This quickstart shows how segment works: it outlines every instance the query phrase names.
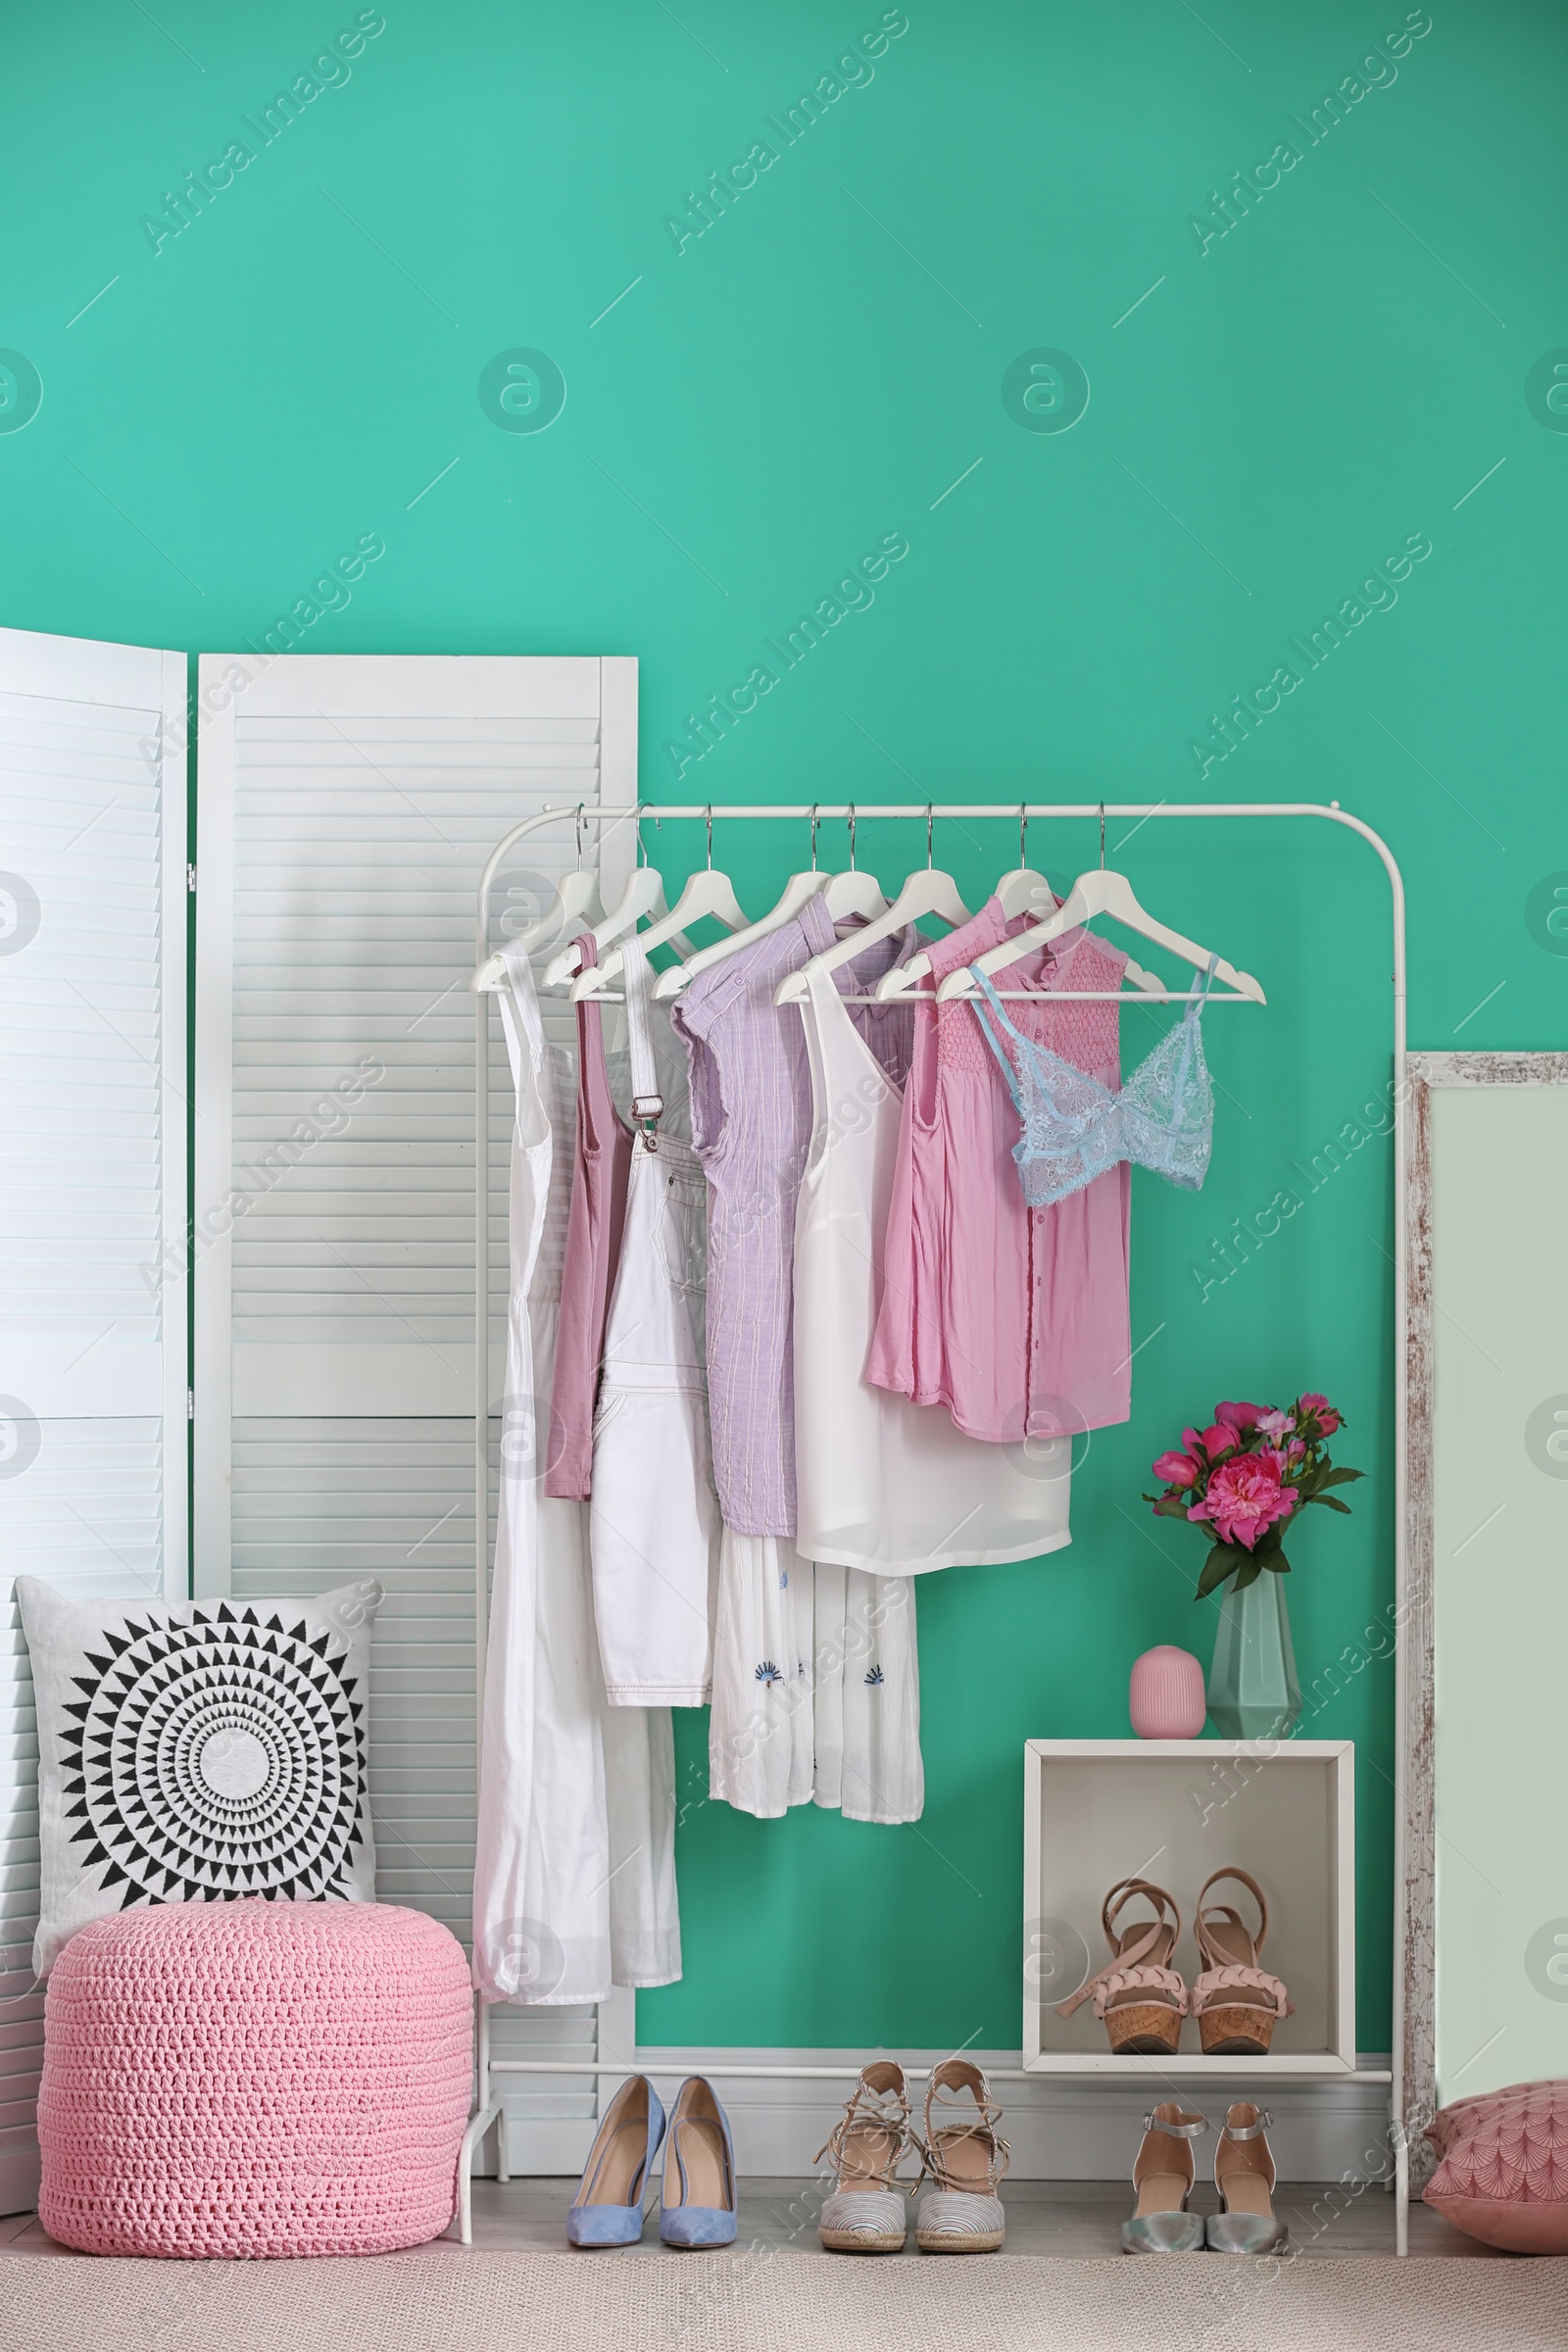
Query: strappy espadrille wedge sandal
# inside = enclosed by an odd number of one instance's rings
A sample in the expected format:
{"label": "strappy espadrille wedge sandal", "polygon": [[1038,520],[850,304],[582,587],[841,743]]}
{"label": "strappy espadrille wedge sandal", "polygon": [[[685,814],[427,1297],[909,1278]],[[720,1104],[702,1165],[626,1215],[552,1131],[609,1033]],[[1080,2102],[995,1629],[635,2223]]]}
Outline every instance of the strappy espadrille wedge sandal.
{"label": "strappy espadrille wedge sandal", "polygon": [[[917,2243],[924,2253],[963,2253],[1001,2249],[1004,2233],[1004,2211],[998,2192],[1011,2157],[1008,2143],[995,2132],[1003,2110],[992,2099],[984,2073],[970,2061],[952,2058],[933,2069],[925,2101],[921,2179],[929,2177],[934,2188],[922,2200],[917,2213]],[[962,2121],[942,2121],[943,2116],[961,2115]]]}
{"label": "strappy espadrille wedge sandal", "polygon": [[[1102,1905],[1102,1924],[1113,1957],[1057,2008],[1057,2015],[1069,2017],[1085,1999],[1093,1997],[1096,2017],[1105,2025],[1112,2051],[1119,2054],[1169,2053],[1175,2051],[1189,2003],[1186,1982],[1169,1964],[1181,1933],[1181,1913],[1170,1893],[1146,1880],[1131,1878],[1110,1888]],[[1155,1916],[1117,1931],[1120,1912],[1137,1895],[1152,1903]]]}
{"label": "strappy espadrille wedge sandal", "polygon": [[[1205,1967],[1191,1990],[1191,2010],[1199,2022],[1202,2050],[1209,2055],[1262,2055],[1268,2052],[1276,2025],[1294,2011],[1284,1984],[1259,1966],[1268,1932],[1268,1906],[1256,1882],[1244,1870],[1232,1868],[1213,1872],[1200,1893],[1194,1933]],[[1204,1905],[1210,1889],[1223,1881],[1234,1881],[1249,1891],[1258,1907],[1259,1922],[1255,1938],[1230,1904]]]}
{"label": "strappy espadrille wedge sandal", "polygon": [[898,2168],[913,2144],[906,2081],[902,2066],[888,2059],[864,2066],[842,2117],[813,2162],[829,2156],[835,2169],[835,2186],[825,2200],[819,2220],[819,2237],[824,2249],[868,2254],[900,2252],[906,2243],[908,2197],[919,2180],[906,2186],[897,2180]]}

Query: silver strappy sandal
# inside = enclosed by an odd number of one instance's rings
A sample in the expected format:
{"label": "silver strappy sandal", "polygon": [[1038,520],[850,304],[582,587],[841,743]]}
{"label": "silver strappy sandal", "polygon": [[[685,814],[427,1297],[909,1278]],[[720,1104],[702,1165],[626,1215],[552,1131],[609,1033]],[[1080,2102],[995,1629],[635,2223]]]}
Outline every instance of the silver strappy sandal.
{"label": "silver strappy sandal", "polygon": [[1121,2227],[1123,2250],[1133,2255],[1198,2252],[1204,2245],[1204,2219],[1187,2211],[1196,2172],[1192,2142],[1209,2129],[1207,2118],[1173,2101],[1158,2105],[1145,2117],[1145,2135],[1134,2164],[1132,2180],[1139,2198],[1133,2214]]}
{"label": "silver strappy sandal", "polygon": [[1248,2101],[1231,2104],[1215,2151],[1215,2182],[1224,2210],[1206,2219],[1206,2243],[1211,2250],[1244,2255],[1265,2255],[1283,2252],[1289,2244],[1287,2226],[1273,2213],[1272,2196],[1277,2175],[1265,2133],[1272,2115]]}
{"label": "silver strappy sandal", "polygon": [[917,2181],[907,2188],[897,2180],[897,2169],[913,2143],[906,2082],[903,2067],[888,2059],[864,2066],[839,2123],[813,2162],[830,2156],[837,2181],[824,2203],[819,2221],[819,2237],[824,2249],[868,2254],[900,2252],[906,2243],[907,2199]]}
{"label": "silver strappy sandal", "polygon": [[[923,2252],[961,2253],[1001,2249],[1004,2233],[1004,2212],[998,2191],[1010,2160],[1009,2144],[994,2131],[1003,2111],[992,2099],[984,2073],[970,2061],[951,2058],[932,2070],[925,2105],[921,2178],[928,2176],[935,2185],[917,2209],[917,2243]],[[944,2113],[965,2115],[962,2122],[941,2122]]]}

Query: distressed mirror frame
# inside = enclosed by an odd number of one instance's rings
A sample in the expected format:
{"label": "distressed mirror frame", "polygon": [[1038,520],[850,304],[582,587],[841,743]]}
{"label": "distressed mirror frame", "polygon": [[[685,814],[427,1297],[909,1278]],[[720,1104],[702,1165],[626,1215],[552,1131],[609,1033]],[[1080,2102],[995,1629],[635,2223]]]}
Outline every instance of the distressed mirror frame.
{"label": "distressed mirror frame", "polygon": [[1401,1740],[1402,1888],[1396,2020],[1396,2114],[1400,2169],[1413,2188],[1431,2177],[1436,2161],[1423,2134],[1436,2112],[1436,2082],[1434,1500],[1433,1423],[1432,1096],[1438,1089],[1568,1085],[1568,1052],[1411,1053],[1406,1063],[1404,1192],[1404,1564],[1399,1649],[1404,1662]]}

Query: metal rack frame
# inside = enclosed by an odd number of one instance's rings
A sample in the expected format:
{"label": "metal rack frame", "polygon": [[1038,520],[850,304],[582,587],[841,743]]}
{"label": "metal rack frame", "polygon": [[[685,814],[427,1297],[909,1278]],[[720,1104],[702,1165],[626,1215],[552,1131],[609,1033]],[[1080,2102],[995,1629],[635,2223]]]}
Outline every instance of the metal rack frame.
{"label": "metal rack frame", "polygon": [[[1396,1714],[1402,1727],[1407,1703],[1406,1420],[1406,1249],[1407,1067],[1405,900],[1401,871],[1389,846],[1370,825],[1332,803],[907,803],[676,804],[638,802],[631,806],[559,807],[520,821],[499,841],[485,864],[476,893],[475,968],[489,956],[489,893],[506,856],[520,841],[549,824],[660,821],[992,820],[1133,819],[1144,821],[1302,818],[1322,820],[1349,829],[1367,843],[1387,870],[1392,899],[1396,1309],[1394,1320],[1396,1429]],[[475,1651],[477,1741],[482,1752],[489,1592],[489,995],[475,995]],[[1405,1739],[1396,1744],[1394,1909],[1394,2016],[1391,2114],[1398,2255],[1407,2254],[1409,2161],[1404,2126]],[[625,2065],[491,2058],[488,2005],[478,2008],[476,2105],[460,2150],[458,2186],[461,2240],[471,2244],[471,2177],[474,2153],[502,2113],[493,2079],[500,2074],[621,2076]],[[805,2081],[855,2080],[854,2067],[710,2067],[727,2079]],[[995,2072],[996,2081],[1035,2081],[1035,2075],[1011,2069]],[[507,2179],[503,2127],[498,2133],[498,2178]]]}

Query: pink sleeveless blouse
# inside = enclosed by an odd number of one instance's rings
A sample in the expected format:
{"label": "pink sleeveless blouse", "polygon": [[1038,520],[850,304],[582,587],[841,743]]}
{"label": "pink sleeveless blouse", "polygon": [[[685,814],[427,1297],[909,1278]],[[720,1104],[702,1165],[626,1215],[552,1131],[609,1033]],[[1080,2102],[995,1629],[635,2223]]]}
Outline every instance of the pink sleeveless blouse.
{"label": "pink sleeveless blouse", "polygon": [[[1007,922],[995,897],[970,922],[928,949],[933,978],[921,988],[885,1241],[883,1290],[866,1376],[874,1385],[948,1409],[956,1427],[973,1437],[1005,1445],[1122,1422],[1130,1416],[1129,1256],[1130,1167],[1122,1162],[1068,1199],[1040,1210],[1025,1205],[1011,1153],[1020,1123],[1000,1068],[966,1001],[936,1006],[935,984],[1036,919],[1028,914]],[[1007,1010],[1019,1029],[1113,1089],[1119,1087],[1119,1013],[1115,1003],[1050,1004],[1051,990],[1117,988],[1127,958],[1083,929],[1007,968],[998,986],[1039,991],[1039,1004],[1009,1001]]]}
{"label": "pink sleeveless blouse", "polygon": [[[594,1417],[609,1305],[618,1262],[631,1155],[631,1134],[616,1114],[607,1073],[600,1004],[587,1001],[578,1004],[578,1096],[571,1192],[563,1275],[544,1488],[547,1496],[581,1500],[590,1495]],[[577,941],[584,969],[597,962],[597,947],[591,931]]]}

